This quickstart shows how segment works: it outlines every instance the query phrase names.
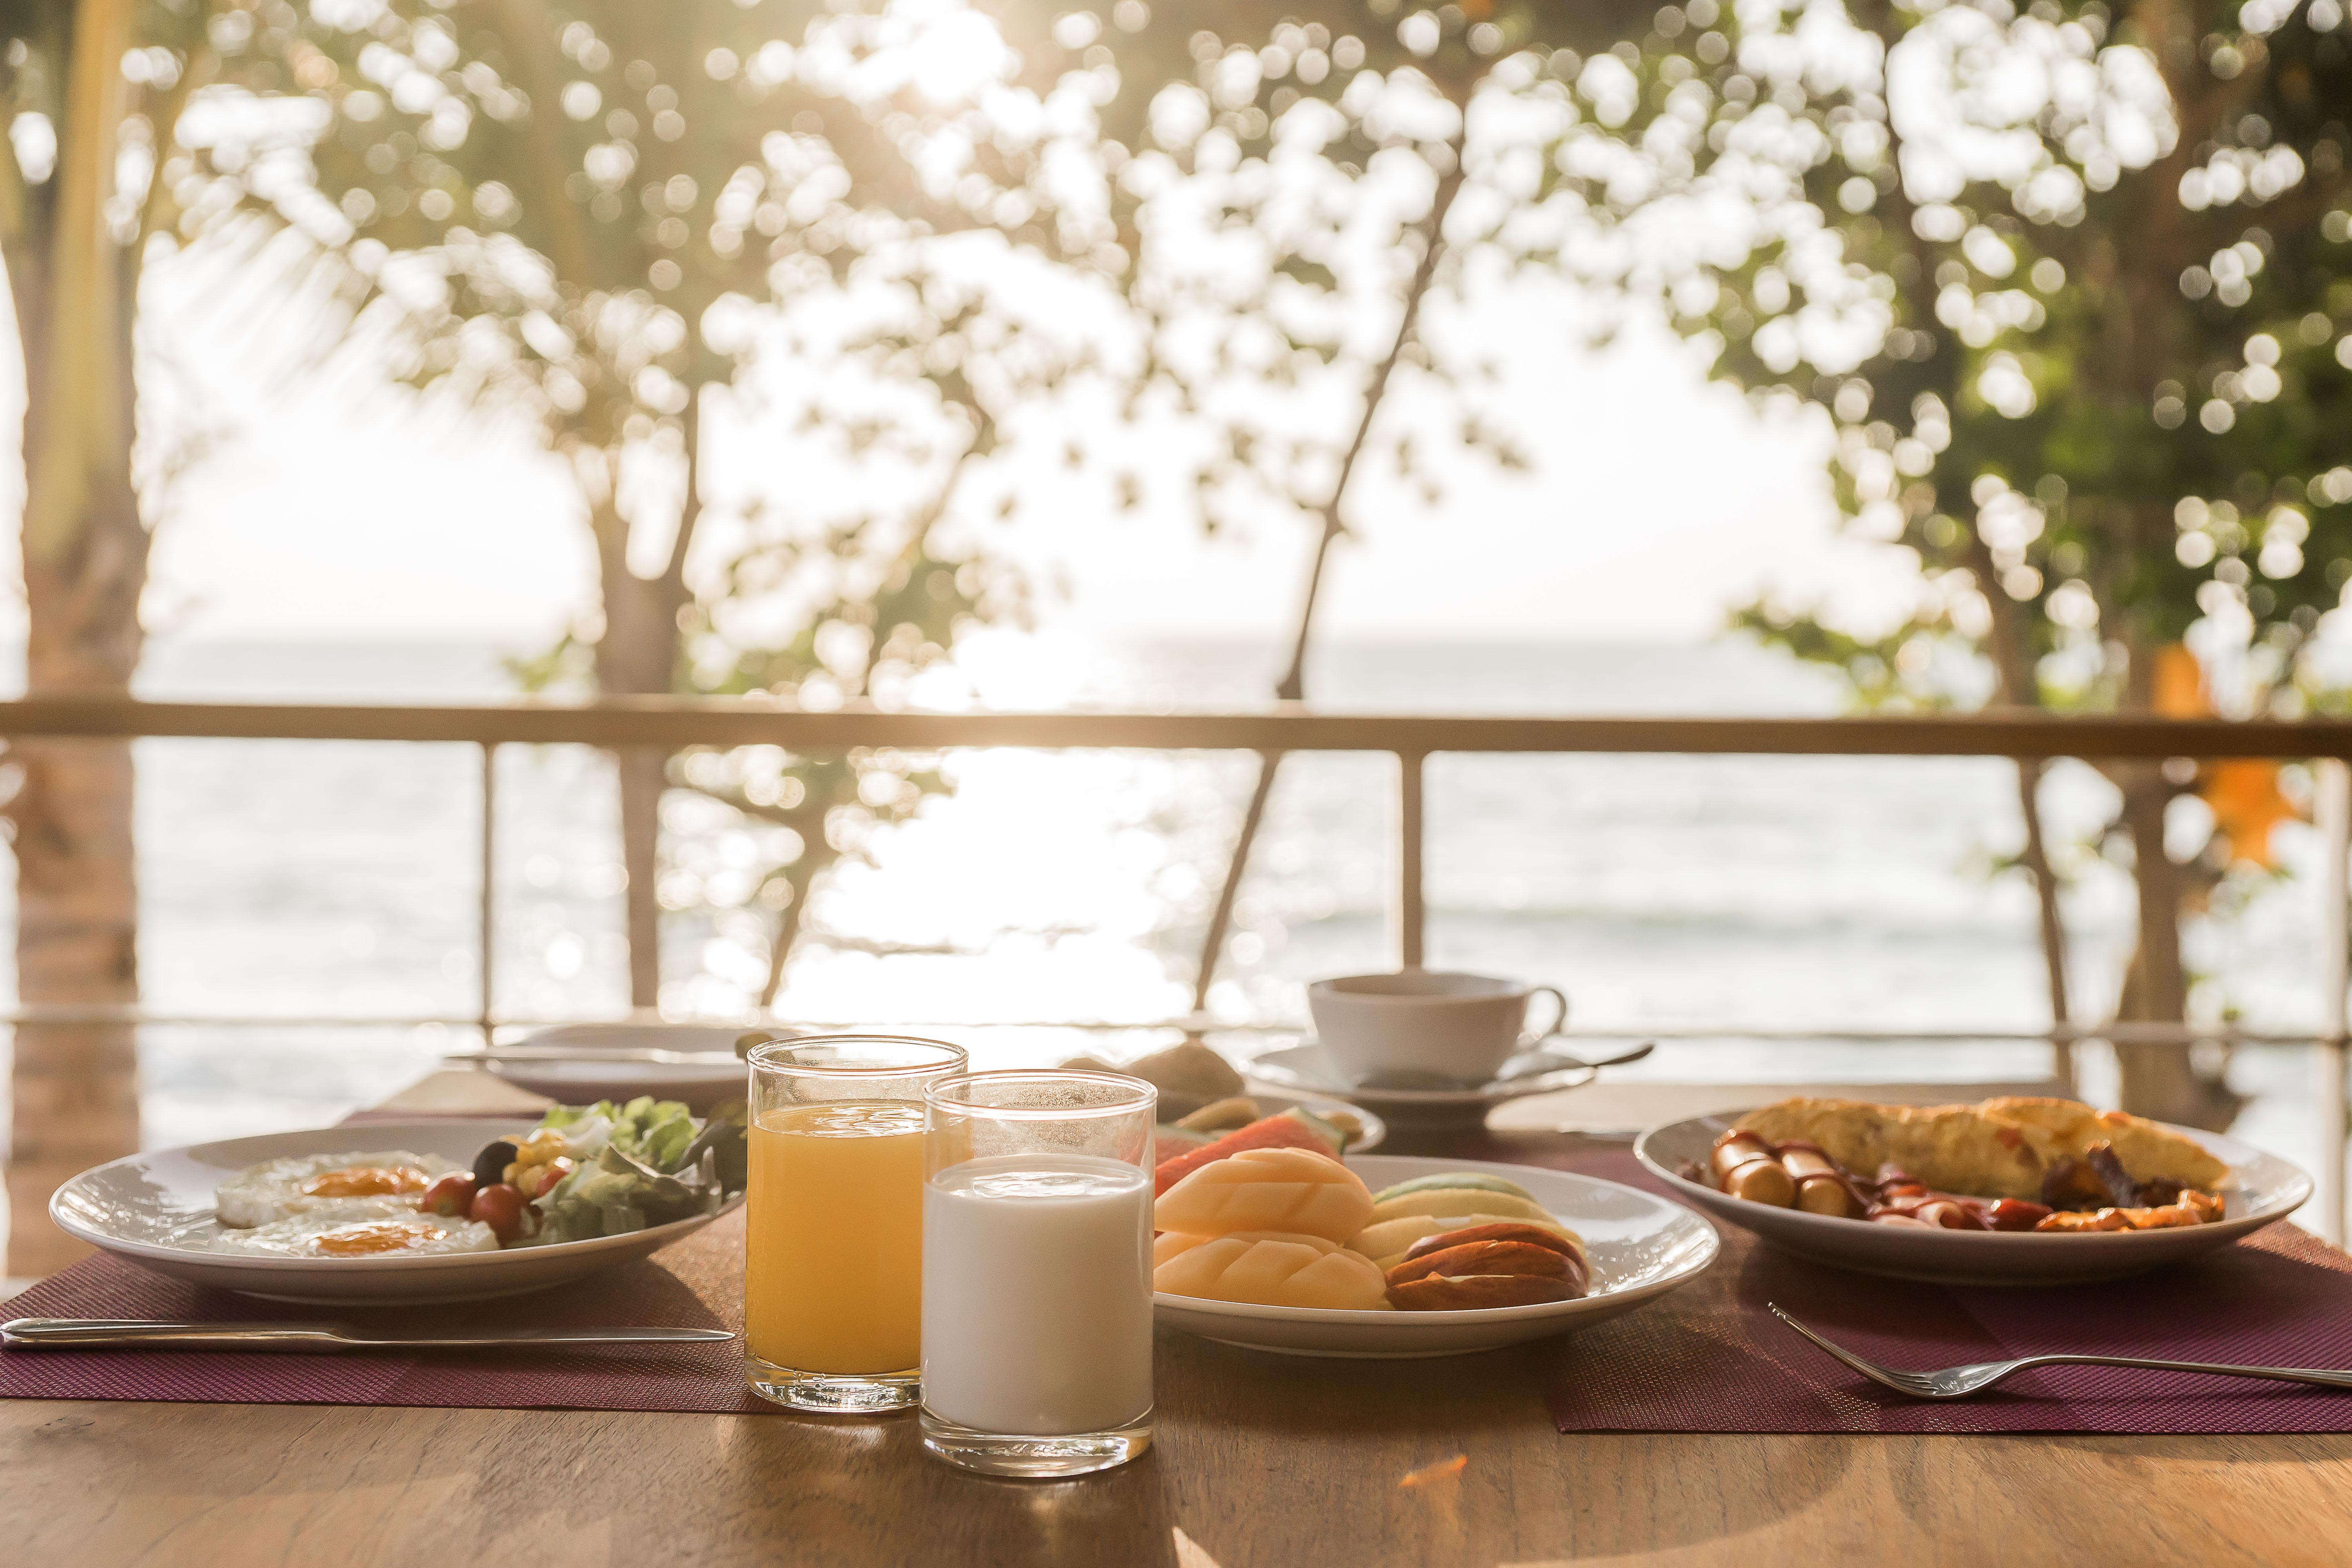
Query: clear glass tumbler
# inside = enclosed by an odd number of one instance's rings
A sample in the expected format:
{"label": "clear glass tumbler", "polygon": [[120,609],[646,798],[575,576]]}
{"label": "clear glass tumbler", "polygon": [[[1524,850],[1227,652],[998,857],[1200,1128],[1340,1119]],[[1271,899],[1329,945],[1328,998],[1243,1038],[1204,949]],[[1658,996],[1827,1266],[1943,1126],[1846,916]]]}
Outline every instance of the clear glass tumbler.
{"label": "clear glass tumbler", "polygon": [[1106,1468],[1139,1457],[1150,1446],[1152,1405],[1151,1159],[1157,1089],[1142,1080],[1111,1073],[1007,1070],[948,1079],[929,1088],[924,1197],[920,1423],[926,1447],[952,1465],[1001,1477],[1056,1478]]}
{"label": "clear glass tumbler", "polygon": [[919,1389],[926,1088],[964,1071],[965,1052],[942,1042],[886,1036],[841,1035],[802,1038],[759,1047],[749,1053],[751,1109],[744,1306],[748,1382],[763,1397],[803,1410],[863,1415],[905,1408],[917,1403]]}

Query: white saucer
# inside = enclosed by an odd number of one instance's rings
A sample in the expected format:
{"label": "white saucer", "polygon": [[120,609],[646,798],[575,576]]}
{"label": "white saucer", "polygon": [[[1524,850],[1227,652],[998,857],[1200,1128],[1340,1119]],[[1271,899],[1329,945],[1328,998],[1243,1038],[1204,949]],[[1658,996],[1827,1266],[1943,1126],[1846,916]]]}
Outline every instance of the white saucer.
{"label": "white saucer", "polygon": [[1466,1353],[1571,1332],[1624,1313],[1695,1279],[1714,1260],[1719,1238],[1705,1219],[1681,1205],[1620,1184],[1559,1171],[1486,1162],[1372,1155],[1345,1160],[1374,1191],[1423,1175],[1478,1172],[1505,1177],[1524,1188],[1584,1239],[1592,1274],[1590,1294],[1574,1300],[1496,1309],[1423,1312],[1287,1308],[1154,1293],[1155,1315],[1162,1322],[1219,1342],[1287,1354],[1361,1359],[1416,1359]]}
{"label": "white saucer", "polygon": [[291,1156],[397,1150],[442,1157],[467,1168],[485,1143],[529,1131],[529,1120],[452,1119],[368,1123],[259,1136],[134,1154],[79,1173],[59,1187],[49,1203],[50,1217],[68,1234],[154,1271],[270,1300],[347,1306],[463,1301],[519,1294],[559,1285],[645,1257],[700,1229],[717,1215],[695,1216],[629,1234],[487,1252],[415,1257],[294,1258],[223,1254],[206,1249],[219,1227],[214,1218],[215,1189],[223,1179],[260,1162]]}
{"label": "white saucer", "polygon": [[2138,1272],[2224,1246],[2288,1215],[2312,1194],[2313,1179],[2290,1163],[2226,1136],[2177,1126],[2168,1129],[2194,1140],[2231,1166],[2223,1218],[2213,1223],[2143,1231],[2059,1234],[1978,1232],[1894,1226],[1783,1209],[1731,1196],[1678,1173],[1685,1163],[1705,1162],[1715,1140],[1746,1112],[1734,1111],[1654,1127],[1641,1135],[1634,1151],[1641,1163],[1687,1201],[1783,1248],[1830,1266],[1895,1278],[1958,1285],[2047,1285],[2107,1279]]}
{"label": "white saucer", "polygon": [[1247,1079],[1273,1089],[1327,1096],[1377,1109],[1392,1121],[1423,1124],[1441,1121],[1476,1119],[1496,1105],[1528,1096],[1581,1087],[1594,1079],[1599,1068],[1557,1047],[1538,1047],[1506,1062],[1506,1074],[1486,1084],[1455,1088],[1397,1088],[1355,1083],[1319,1043],[1311,1041],[1270,1051],[1240,1065]]}

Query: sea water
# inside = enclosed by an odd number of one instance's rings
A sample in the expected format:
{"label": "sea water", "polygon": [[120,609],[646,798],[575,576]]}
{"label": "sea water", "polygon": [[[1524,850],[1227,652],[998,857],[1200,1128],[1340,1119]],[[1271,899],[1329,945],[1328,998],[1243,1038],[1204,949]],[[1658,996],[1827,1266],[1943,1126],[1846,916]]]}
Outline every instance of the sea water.
{"label": "sea water", "polygon": [[929,1414],[983,1432],[1042,1436],[1107,1431],[1134,1423],[1151,1407],[1150,1185],[1146,1173],[1129,1163],[1083,1155],[1017,1154],[981,1158],[950,1167],[930,1177],[924,1193],[921,1342],[923,1401]]}

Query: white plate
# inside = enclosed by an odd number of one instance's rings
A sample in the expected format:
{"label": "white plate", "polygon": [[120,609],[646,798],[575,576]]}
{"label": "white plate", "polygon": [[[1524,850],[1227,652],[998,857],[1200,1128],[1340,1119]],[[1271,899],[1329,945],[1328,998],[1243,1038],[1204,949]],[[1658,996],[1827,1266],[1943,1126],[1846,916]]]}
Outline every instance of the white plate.
{"label": "white plate", "polygon": [[1496,1174],[1518,1184],[1584,1239],[1592,1274],[1590,1294],[1579,1300],[1512,1308],[1424,1312],[1306,1309],[1234,1303],[1155,1292],[1155,1314],[1162,1322],[1223,1343],[1291,1354],[1365,1359],[1409,1359],[1460,1354],[1577,1331],[1622,1314],[1690,1280],[1707,1267],[1718,1251],[1718,1237],[1705,1220],[1686,1207],[1619,1184],[1560,1172],[1504,1163],[1397,1156],[1349,1156],[1346,1162],[1375,1191],[1420,1176],[1460,1172]]}
{"label": "white plate", "polygon": [[[541,1029],[511,1043],[518,1047],[566,1048],[579,1052],[576,1060],[491,1060],[484,1064],[488,1071],[520,1088],[566,1104],[592,1103],[602,1099],[622,1101],[642,1095],[685,1101],[699,1115],[721,1100],[742,1098],[747,1091],[749,1066],[734,1057],[735,1041],[748,1030],[746,1026],[688,1025],[580,1025]],[[725,1061],[671,1063],[596,1059],[599,1053],[646,1050],[726,1054]]]}
{"label": "white plate", "polygon": [[[1322,1095],[1277,1092],[1258,1087],[1244,1087],[1244,1095],[1257,1103],[1262,1118],[1278,1115],[1295,1106],[1327,1119],[1335,1111],[1345,1112],[1358,1121],[1363,1130],[1361,1138],[1349,1146],[1349,1155],[1371,1151],[1384,1142],[1389,1132],[1385,1121],[1367,1108]],[[1221,1138],[1234,1128],[1213,1135]]]}
{"label": "white plate", "polygon": [[1396,1089],[1354,1084],[1321,1044],[1313,1041],[1269,1051],[1240,1065],[1252,1093],[1261,1087],[1291,1092],[1323,1095],[1378,1111],[1396,1125],[1422,1127],[1475,1122],[1494,1107],[1515,1099],[1581,1087],[1594,1079],[1598,1068],[1571,1055],[1556,1054],[1556,1048],[1537,1047],[1507,1062],[1508,1075],[1479,1087],[1457,1089]]}
{"label": "white plate", "polygon": [[266,1300],[335,1305],[447,1302],[513,1295],[560,1285],[650,1254],[705,1226],[714,1215],[698,1216],[623,1236],[490,1252],[404,1258],[294,1258],[220,1254],[203,1249],[220,1230],[213,1216],[215,1187],[227,1176],[268,1159],[325,1153],[399,1150],[442,1157],[467,1169],[485,1143],[528,1130],[531,1122],[446,1120],[378,1122],[260,1136],[136,1154],[83,1172],[62,1185],[51,1198],[50,1215],[68,1234],[153,1270]]}
{"label": "white plate", "polygon": [[2287,1216],[2312,1194],[2312,1179],[2283,1159],[2222,1135],[2173,1127],[2230,1164],[2233,1180],[2224,1192],[2225,1217],[2213,1223],[2147,1231],[2059,1234],[1971,1232],[1886,1226],[1780,1209],[1733,1197],[1677,1174],[1685,1162],[1705,1162],[1714,1141],[1746,1111],[1734,1111],[1653,1127],[1638,1139],[1634,1151],[1643,1164],[1691,1203],[1776,1245],[1817,1261],[1866,1273],[1951,1285],[2047,1285],[2113,1279],[2154,1268],[2221,1247]]}

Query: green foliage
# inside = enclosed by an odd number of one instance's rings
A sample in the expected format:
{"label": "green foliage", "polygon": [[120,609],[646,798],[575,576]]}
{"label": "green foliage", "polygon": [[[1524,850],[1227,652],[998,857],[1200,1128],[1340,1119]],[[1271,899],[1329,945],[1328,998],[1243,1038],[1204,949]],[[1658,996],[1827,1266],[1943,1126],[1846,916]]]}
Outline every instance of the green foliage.
{"label": "green foliage", "polygon": [[[1963,631],[2019,675],[2012,697],[2099,706],[2149,704],[2155,651],[2198,628],[2208,660],[2260,651],[2250,702],[2296,711],[2294,655],[2352,572],[2352,261],[2345,163],[2352,80],[2340,8],[2142,4],[1929,8],[1717,5],[1666,10],[1642,44],[1583,67],[1576,90],[1593,116],[1557,149],[1598,226],[1632,237],[1720,220],[1684,262],[1633,245],[1612,281],[1665,298],[1678,327],[1715,346],[1714,374],[1758,395],[1814,403],[1835,421],[1837,499],[1855,533],[1915,552],[1928,584],[1909,628],[1843,641],[1784,613],[1751,615],[1748,623],[1864,677],[1906,633]],[[1890,111],[1889,59],[1907,69]]]}
{"label": "green foliage", "polygon": [[[531,689],[590,679],[607,691],[758,692],[800,700],[894,702],[969,623],[1016,611],[1018,596],[968,530],[950,545],[959,486],[999,447],[1002,406],[1072,368],[1002,350],[1027,345],[987,297],[923,289],[924,255],[940,236],[1012,218],[1044,133],[971,137],[958,170],[924,153],[969,128],[970,103],[939,109],[904,64],[948,46],[904,18],[785,2],[648,6],[627,0],[507,0],[460,5],[393,1],[223,13],[211,44],[239,68],[248,105],[193,142],[187,171],[217,193],[211,218],[226,229],[243,213],[301,233],[358,279],[373,340],[401,343],[413,384],[530,420],[577,473],[604,588],[601,621],[514,667]],[[854,456],[887,434],[919,472],[928,459],[893,434],[913,424],[952,448],[934,492],[889,515],[839,521],[807,509],[709,496],[704,462],[719,414],[756,430],[762,390],[752,383],[778,320],[811,304],[843,309],[877,288],[894,289],[914,323],[873,340],[818,351],[898,379],[902,396],[878,412],[812,398],[793,435],[834,428]],[[836,760],[692,754],[674,760],[672,781],[787,831],[757,897],[783,918],[773,957],[779,973],[812,878],[945,782],[924,760],[872,755]],[[992,75],[949,59],[977,92]],[[668,542],[646,572],[646,536]]]}

